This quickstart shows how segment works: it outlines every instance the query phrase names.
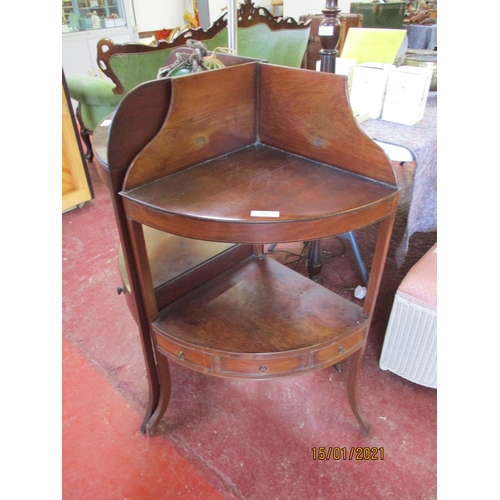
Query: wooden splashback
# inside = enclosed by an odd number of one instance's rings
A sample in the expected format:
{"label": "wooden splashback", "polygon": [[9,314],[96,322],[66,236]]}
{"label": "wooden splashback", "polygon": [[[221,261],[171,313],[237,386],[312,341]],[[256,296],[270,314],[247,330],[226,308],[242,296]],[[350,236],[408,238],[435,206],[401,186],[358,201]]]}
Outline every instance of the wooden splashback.
{"label": "wooden splashback", "polygon": [[348,100],[346,78],[335,74],[308,71],[263,64],[261,68],[259,100],[259,139],[262,143],[291,152],[389,184],[396,185],[395,175],[389,160],[383,150],[372,141],[359,127],[354,117]]}
{"label": "wooden splashback", "polygon": [[[166,120],[161,129],[151,142],[139,153],[125,179],[124,189],[130,189],[199,163],[233,151],[254,143],[256,139],[256,96],[258,63],[249,63],[232,67],[174,78],[171,81],[171,101]],[[156,81],[144,85],[155,85]],[[133,95],[132,91],[125,99]]]}
{"label": "wooden splashback", "polygon": [[[126,96],[117,110],[117,118],[124,120],[122,108],[135,109],[142,120],[131,120],[141,135],[140,122],[145,120],[161,124],[159,130],[133,161],[124,183],[125,191],[255,143],[260,143],[343,169],[396,187],[396,178],[388,157],[361,129],[354,118],[348,99],[345,77],[337,75],[272,65],[259,62],[251,62],[222,69],[174,78],[167,84],[160,80],[143,84]],[[165,91],[164,104],[157,109],[148,102],[148,95],[156,95]],[[145,114],[141,109],[148,105],[151,113]]]}

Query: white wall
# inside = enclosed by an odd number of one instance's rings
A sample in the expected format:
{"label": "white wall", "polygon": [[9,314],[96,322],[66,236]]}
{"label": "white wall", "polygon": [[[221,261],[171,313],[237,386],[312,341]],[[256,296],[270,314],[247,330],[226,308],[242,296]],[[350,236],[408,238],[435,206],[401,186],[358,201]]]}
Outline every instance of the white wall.
{"label": "white wall", "polygon": [[[186,23],[183,18],[184,4],[184,0],[134,0],[134,7],[137,25],[139,32],[150,31],[165,28],[183,27]],[[278,8],[276,15],[282,15],[285,17],[292,17],[298,21],[299,15],[316,14],[321,14],[321,10],[325,7],[325,0],[309,0],[306,2],[303,0],[284,0],[283,8]],[[230,0],[209,0],[209,5],[210,21],[211,23],[219,16]],[[342,12],[349,12],[351,0],[339,0],[338,5],[342,10]],[[271,11],[271,0],[254,0],[255,5],[263,7]]]}
{"label": "white wall", "polygon": [[[139,32],[150,31],[165,28],[183,27],[187,24],[183,17],[184,7],[184,0],[134,0],[135,13]],[[222,9],[228,5],[228,0],[208,0],[210,20],[210,24],[222,13]]]}
{"label": "white wall", "polygon": [[[284,17],[291,17],[297,20],[301,15],[314,14],[321,14],[322,9],[325,8],[326,2],[325,0],[309,0],[305,3],[304,0],[284,0],[284,11],[283,13]],[[351,0],[338,0],[338,7],[345,13],[349,13],[350,9]]]}
{"label": "white wall", "polygon": [[213,23],[213,21],[219,17],[222,13],[224,8],[228,6],[228,0],[209,0],[209,4],[210,22]]}
{"label": "white wall", "polygon": [[184,6],[184,0],[169,0],[165,1],[151,0],[134,0],[134,7],[137,25],[139,32],[150,31],[179,27],[183,27],[186,23],[183,18]]}

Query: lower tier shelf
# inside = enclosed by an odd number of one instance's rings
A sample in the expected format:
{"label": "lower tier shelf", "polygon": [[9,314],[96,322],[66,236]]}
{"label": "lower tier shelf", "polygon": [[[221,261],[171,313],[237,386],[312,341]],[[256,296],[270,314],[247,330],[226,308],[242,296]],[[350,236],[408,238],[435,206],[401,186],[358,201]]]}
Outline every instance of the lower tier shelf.
{"label": "lower tier shelf", "polygon": [[[220,253],[234,246],[234,244],[222,243],[190,239],[156,230],[147,226],[143,226],[144,235],[148,257],[150,263],[153,285],[155,289],[167,283]],[[127,290],[130,291],[130,285],[127,273],[123,251],[120,245],[118,261],[121,278]],[[170,257],[165,259],[166,254]]]}
{"label": "lower tier shelf", "polygon": [[225,272],[163,309],[153,326],[158,351],[193,369],[225,377],[248,378],[269,378],[293,375],[329,366],[349,356],[362,347],[368,331],[368,319],[360,306],[345,299],[268,257],[252,255]]}

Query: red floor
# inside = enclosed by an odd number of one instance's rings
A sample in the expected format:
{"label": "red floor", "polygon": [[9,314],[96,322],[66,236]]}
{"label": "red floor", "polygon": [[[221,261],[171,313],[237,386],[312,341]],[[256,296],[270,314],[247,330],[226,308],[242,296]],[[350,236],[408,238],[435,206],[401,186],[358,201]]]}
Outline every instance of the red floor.
{"label": "red floor", "polygon": [[222,498],[166,440],[151,439],[141,434],[138,429],[141,422],[141,414],[109,385],[98,367],[91,364],[63,339],[63,484],[64,498],[73,499],[143,499],[186,498],[216,500]]}
{"label": "red floor", "polygon": [[[262,381],[227,380],[196,373],[175,364],[171,365],[173,392],[171,402],[156,437],[144,437],[139,430],[147,397],[147,388],[138,334],[123,297],[116,294],[120,282],[116,262],[118,239],[109,198],[91,163],[90,168],[96,197],[82,208],[63,214],[63,499],[116,499],[138,500],[179,498],[190,499],[297,499],[301,500],[360,499],[432,499],[437,497],[436,391],[413,384],[379,368],[378,363],[387,317],[395,290],[405,272],[389,265],[384,277],[379,308],[369,339],[361,377],[360,398],[372,426],[370,437],[363,437],[350,410],[345,390],[349,361],[340,373],[330,368],[296,378]],[[319,447],[338,448],[368,447],[379,449],[379,460],[314,460]],[[331,278],[346,284],[356,282],[352,256],[347,253],[333,261],[341,264],[328,270]],[[360,235],[362,252],[369,255],[372,238],[369,232]],[[431,234],[409,261],[424,253],[435,240]]]}

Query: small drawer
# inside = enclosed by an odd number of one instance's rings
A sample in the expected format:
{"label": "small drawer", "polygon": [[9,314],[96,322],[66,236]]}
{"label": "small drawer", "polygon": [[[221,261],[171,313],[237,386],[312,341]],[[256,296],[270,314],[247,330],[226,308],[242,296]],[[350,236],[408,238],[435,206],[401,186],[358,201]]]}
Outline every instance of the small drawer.
{"label": "small drawer", "polygon": [[204,352],[202,352],[183,346],[163,337],[159,335],[156,335],[156,341],[159,346],[175,358],[179,362],[206,370],[213,371],[214,367],[213,356]]}
{"label": "small drawer", "polygon": [[267,359],[263,358],[257,359],[253,359],[234,357],[221,357],[220,361],[221,365],[221,374],[237,374],[243,377],[262,378],[288,374],[303,370],[305,363],[305,354],[297,354],[275,359]]}
{"label": "small drawer", "polygon": [[361,346],[365,332],[365,328],[349,335],[329,346],[311,353],[312,366],[325,365],[330,363],[333,364],[343,359],[354,352],[357,347]]}

